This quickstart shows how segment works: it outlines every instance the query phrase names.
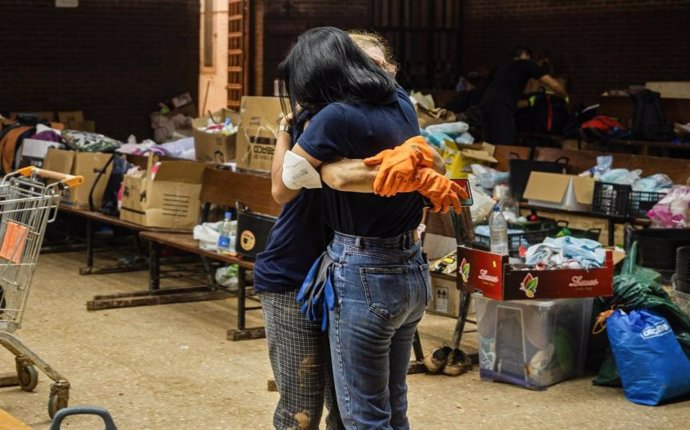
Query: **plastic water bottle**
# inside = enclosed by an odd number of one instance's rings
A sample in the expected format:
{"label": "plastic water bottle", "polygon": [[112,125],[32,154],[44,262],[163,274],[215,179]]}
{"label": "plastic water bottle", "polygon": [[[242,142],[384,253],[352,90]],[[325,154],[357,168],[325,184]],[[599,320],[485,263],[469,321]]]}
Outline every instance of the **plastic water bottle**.
{"label": "plastic water bottle", "polygon": [[507,223],[501,211],[500,207],[497,204],[494,208],[489,226],[490,232],[490,249],[492,253],[503,255],[508,255],[508,240]]}
{"label": "plastic water bottle", "polygon": [[228,253],[233,251],[231,248],[231,238],[232,234],[231,229],[231,222],[232,212],[225,212],[224,217],[224,221],[220,224],[219,229],[219,238],[217,244],[219,254],[220,253]]}

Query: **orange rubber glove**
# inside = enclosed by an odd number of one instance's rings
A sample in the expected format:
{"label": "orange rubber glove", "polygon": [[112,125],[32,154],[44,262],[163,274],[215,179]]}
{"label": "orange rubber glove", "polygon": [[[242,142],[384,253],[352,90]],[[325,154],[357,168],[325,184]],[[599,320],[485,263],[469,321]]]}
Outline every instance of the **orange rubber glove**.
{"label": "orange rubber glove", "polygon": [[396,191],[396,187],[399,187],[401,182],[414,179],[415,172],[420,167],[433,167],[435,150],[420,136],[416,136],[409,139],[402,144],[392,149],[383,150],[376,155],[365,159],[364,162],[367,166],[379,166],[379,170],[375,179],[373,188],[375,193],[382,196],[391,196],[400,191]]}
{"label": "orange rubber glove", "polygon": [[437,172],[430,168],[424,168],[419,171],[416,182],[418,183],[417,191],[431,201],[433,212],[440,212],[446,214],[451,207],[457,213],[461,213],[462,209],[460,201],[468,198],[467,192],[464,188]]}

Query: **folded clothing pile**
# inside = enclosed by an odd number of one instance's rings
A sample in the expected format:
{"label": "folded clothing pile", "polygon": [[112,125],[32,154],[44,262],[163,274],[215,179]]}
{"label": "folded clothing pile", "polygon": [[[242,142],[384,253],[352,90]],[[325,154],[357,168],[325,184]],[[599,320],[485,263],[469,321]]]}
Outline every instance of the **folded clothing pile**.
{"label": "folded clothing pile", "polygon": [[586,269],[603,267],[605,259],[605,251],[600,243],[596,241],[588,239],[575,238],[571,236],[565,236],[556,238],[546,238],[543,243],[537,244],[528,248],[525,258],[525,264],[539,266],[545,268],[557,268]]}
{"label": "folded clothing pile", "polygon": [[123,143],[108,137],[101,134],[76,130],[64,130],[62,133],[62,137],[69,148],[77,151],[88,152],[112,152],[119,148]]}
{"label": "folded clothing pile", "polygon": [[459,120],[458,122],[445,123],[430,125],[421,130],[421,135],[432,145],[439,148],[443,148],[445,146],[451,145],[451,149],[457,149],[454,144],[465,145],[470,145],[474,143],[474,137],[468,132],[469,128],[468,124]]}
{"label": "folded clothing pile", "polygon": [[161,144],[157,144],[153,141],[148,139],[140,143],[130,142],[122,145],[116,152],[123,154],[147,155],[153,153],[153,154],[183,159],[195,160],[195,149],[193,137],[187,137],[181,139]]}
{"label": "folded clothing pile", "polygon": [[600,176],[599,179],[602,182],[624,185],[630,185],[633,191],[654,192],[665,192],[673,186],[672,180],[665,174],[655,174],[645,178],[641,178],[642,170],[638,169],[632,171],[624,168],[612,169]]}

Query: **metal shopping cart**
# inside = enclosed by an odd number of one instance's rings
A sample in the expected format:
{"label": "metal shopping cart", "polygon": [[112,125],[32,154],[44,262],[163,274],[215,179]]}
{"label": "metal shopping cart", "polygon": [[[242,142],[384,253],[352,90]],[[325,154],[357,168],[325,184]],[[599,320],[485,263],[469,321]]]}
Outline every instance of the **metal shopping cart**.
{"label": "metal shopping cart", "polygon": [[[33,352],[11,333],[20,328],[33,276],[47,225],[55,219],[59,202],[63,192],[81,184],[85,178],[78,176],[74,176],[28,167],[6,175],[0,182],[0,343],[15,356],[18,384],[24,391],[32,391],[38,383],[38,368],[54,381],[51,387],[48,408],[49,414],[52,418],[56,411],[68,405],[70,383],[66,379]],[[52,180],[46,183],[46,179]]]}

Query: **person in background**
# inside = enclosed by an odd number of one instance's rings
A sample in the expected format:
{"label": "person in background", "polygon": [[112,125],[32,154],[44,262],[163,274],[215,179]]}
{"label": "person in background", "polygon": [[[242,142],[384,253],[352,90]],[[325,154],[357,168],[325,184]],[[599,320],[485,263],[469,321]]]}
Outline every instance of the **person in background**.
{"label": "person in background", "polygon": [[517,107],[517,103],[521,96],[529,79],[537,79],[560,96],[566,98],[568,94],[561,84],[550,75],[545,73],[541,67],[532,60],[532,53],[527,47],[519,46],[514,49],[512,61],[498,67],[483,96],[480,106],[484,119],[484,139],[491,144],[501,144],[510,145],[514,144],[516,132],[514,116]]}

